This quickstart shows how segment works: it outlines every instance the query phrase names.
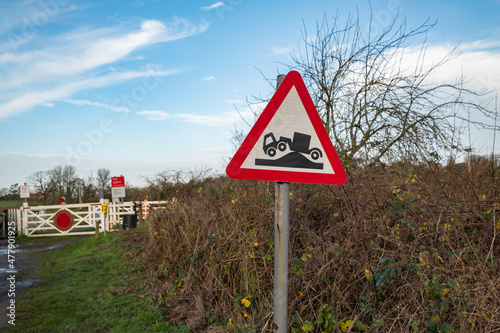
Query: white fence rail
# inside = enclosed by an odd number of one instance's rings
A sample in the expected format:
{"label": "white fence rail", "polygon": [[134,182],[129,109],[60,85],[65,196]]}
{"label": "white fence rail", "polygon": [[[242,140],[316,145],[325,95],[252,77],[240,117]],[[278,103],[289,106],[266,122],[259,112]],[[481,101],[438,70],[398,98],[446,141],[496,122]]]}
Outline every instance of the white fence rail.
{"label": "white fence rail", "polygon": [[120,229],[122,225],[123,221],[123,215],[136,215],[137,206],[132,202],[116,202],[108,204],[107,213],[108,217],[107,218],[107,222],[109,227],[108,230],[113,230]]}
{"label": "white fence rail", "polygon": [[[84,235],[89,234],[94,234],[97,223],[99,224],[100,231],[114,231],[122,228],[123,224],[123,217],[126,215],[135,215],[145,220],[154,211],[161,208],[173,202],[167,201],[146,201],[142,202],[117,202],[107,204],[107,213],[102,213],[102,203],[69,204],[63,205],[37,206],[24,206],[18,209],[9,209],[6,217],[5,215],[3,226],[0,226],[0,236],[6,237],[3,227],[11,222],[15,222],[17,234],[31,237],[60,236],[72,234]],[[66,210],[66,215],[72,217],[72,223],[66,228],[62,228],[54,219],[61,210]]]}
{"label": "white fence rail", "polygon": [[168,204],[172,204],[176,202],[175,198],[171,200],[173,201],[150,201],[136,202],[136,205],[141,207],[141,215],[142,219],[147,219],[153,211],[164,208]]}
{"label": "white fence rail", "polygon": [[9,225],[10,226],[12,226],[13,221],[15,228],[17,234],[18,227],[18,224],[21,219],[21,212],[17,209],[9,209],[8,208],[7,213],[2,212],[0,216],[0,238],[7,238]]}

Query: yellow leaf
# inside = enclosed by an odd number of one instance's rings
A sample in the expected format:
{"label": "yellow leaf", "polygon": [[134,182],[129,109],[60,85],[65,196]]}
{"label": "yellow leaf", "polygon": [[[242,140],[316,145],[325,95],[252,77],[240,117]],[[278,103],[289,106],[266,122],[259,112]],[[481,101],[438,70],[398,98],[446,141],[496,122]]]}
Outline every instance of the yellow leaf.
{"label": "yellow leaf", "polygon": [[232,321],[230,318],[227,324],[227,327],[228,329],[232,327]]}
{"label": "yellow leaf", "polygon": [[350,326],[352,322],[351,320],[347,320],[346,322],[341,323],[341,326],[340,327],[343,332],[346,332]]}
{"label": "yellow leaf", "polygon": [[365,269],[365,276],[368,280],[370,277],[370,273],[368,269]]}
{"label": "yellow leaf", "polygon": [[492,317],[492,315],[490,313],[481,311],[481,313],[483,316],[484,317],[488,319],[491,319]]}

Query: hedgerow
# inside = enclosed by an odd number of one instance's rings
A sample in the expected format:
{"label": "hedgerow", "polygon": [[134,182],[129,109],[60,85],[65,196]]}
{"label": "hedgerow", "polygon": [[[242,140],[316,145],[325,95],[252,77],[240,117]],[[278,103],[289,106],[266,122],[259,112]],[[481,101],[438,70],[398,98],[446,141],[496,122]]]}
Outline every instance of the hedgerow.
{"label": "hedgerow", "polygon": [[[397,164],[362,169],[348,168],[348,181],[342,186],[291,183],[290,194],[289,308],[289,332],[492,332],[500,330],[500,243],[498,236],[500,229],[497,213],[499,181],[491,165],[476,165],[470,172],[462,166],[440,167],[434,164],[414,166]],[[223,176],[185,183],[170,204],[158,208],[148,220],[144,233],[146,245],[142,259],[149,267],[157,289],[156,302],[161,305],[168,320],[185,322],[199,331],[272,332],[273,304],[274,182],[231,180]]]}

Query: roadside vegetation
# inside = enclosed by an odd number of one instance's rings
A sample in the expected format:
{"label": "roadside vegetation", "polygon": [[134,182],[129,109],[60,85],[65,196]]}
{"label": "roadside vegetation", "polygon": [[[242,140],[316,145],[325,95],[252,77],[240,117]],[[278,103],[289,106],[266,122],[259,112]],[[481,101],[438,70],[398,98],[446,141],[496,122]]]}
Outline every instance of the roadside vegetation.
{"label": "roadside vegetation", "polygon": [[[289,304],[289,332],[495,332],[500,330],[500,223],[498,219],[499,175],[491,159],[474,159],[469,172],[467,165],[450,163],[447,167],[432,163],[418,165],[399,163],[366,167],[346,165],[349,180],[342,186],[291,184],[290,201]],[[162,173],[155,187],[156,194],[171,200],[169,204],[153,210],[151,217],[136,230],[119,231],[100,238],[88,237],[46,254],[37,285],[24,291],[16,304],[16,327],[6,328],[6,332],[271,332],[273,311],[274,183],[268,182],[232,180],[225,177],[211,177],[205,172],[186,182],[179,182],[179,173]]]}
{"label": "roadside vegetation", "polygon": [[[473,164],[470,173],[464,164],[442,167],[437,164],[415,165],[398,163],[364,168],[347,166],[348,180],[343,186],[292,184],[290,195],[289,326],[291,332],[492,332],[500,330],[500,239],[500,223],[498,219],[499,181],[490,161],[484,160]],[[166,193],[175,193],[175,202],[155,211],[147,223],[147,228],[136,235],[144,238],[145,249],[140,256],[156,286],[155,303],[161,306],[167,321],[187,324],[199,331],[242,332],[271,332],[273,304],[274,183],[230,180],[223,177],[193,181],[180,185],[164,183]]]}

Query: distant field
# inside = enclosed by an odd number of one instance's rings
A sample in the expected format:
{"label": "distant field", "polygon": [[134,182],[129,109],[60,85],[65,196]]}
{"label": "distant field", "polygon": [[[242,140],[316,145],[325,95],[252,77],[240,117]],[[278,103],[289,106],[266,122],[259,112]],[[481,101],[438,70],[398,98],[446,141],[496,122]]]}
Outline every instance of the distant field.
{"label": "distant field", "polygon": [[9,200],[7,201],[0,201],[0,208],[18,208],[23,205],[22,204],[23,201],[19,200]]}
{"label": "distant field", "polygon": [[[22,200],[2,200],[4,201],[0,201],[0,209],[11,208],[18,208],[22,206],[24,201]],[[42,205],[42,203],[35,200],[31,200],[30,198],[29,204],[32,206],[37,206]]]}
{"label": "distant field", "polygon": [[23,204],[24,203],[20,200],[7,200],[5,201],[0,201],[0,209],[13,208],[18,208],[22,206]]}

